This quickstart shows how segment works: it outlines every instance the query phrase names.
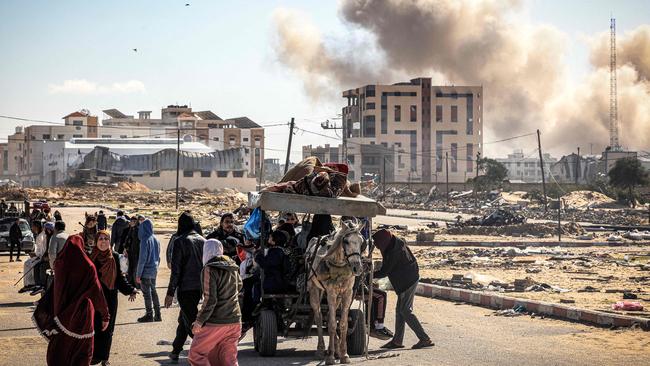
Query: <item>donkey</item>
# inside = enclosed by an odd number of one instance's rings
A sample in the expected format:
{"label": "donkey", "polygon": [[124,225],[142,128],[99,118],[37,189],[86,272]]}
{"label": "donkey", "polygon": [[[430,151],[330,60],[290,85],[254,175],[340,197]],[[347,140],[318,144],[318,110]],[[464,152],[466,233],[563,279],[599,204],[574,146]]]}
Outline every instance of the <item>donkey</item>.
{"label": "donkey", "polygon": [[[318,336],[317,357],[323,358],[325,349],[322,326],[321,301],[324,292],[327,296],[329,348],[325,360],[327,365],[333,365],[337,356],[341,364],[350,362],[347,350],[348,312],[352,301],[355,276],[362,275],[363,267],[361,259],[361,251],[365,240],[359,232],[364,228],[357,222],[347,221],[341,223],[340,230],[323,239],[327,242],[323,246],[318,238],[312,238],[307,249],[306,257],[313,261],[307,264],[308,277],[307,286],[310,303],[317,328]],[[336,312],[340,307],[340,315],[339,332],[337,337],[337,329]]]}

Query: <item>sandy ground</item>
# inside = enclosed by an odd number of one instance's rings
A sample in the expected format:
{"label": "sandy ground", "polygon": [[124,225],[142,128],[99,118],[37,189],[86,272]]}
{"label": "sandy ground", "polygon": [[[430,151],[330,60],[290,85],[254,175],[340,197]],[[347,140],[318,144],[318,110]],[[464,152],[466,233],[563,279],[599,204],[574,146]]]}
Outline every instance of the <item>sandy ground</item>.
{"label": "sandy ground", "polygon": [[[353,364],[384,365],[549,365],[606,365],[639,364],[650,356],[650,340],[648,333],[637,330],[610,330],[551,319],[532,319],[526,316],[511,318],[495,317],[493,311],[477,307],[417,297],[414,308],[423,325],[436,344],[433,349],[415,351],[407,349],[392,353],[396,358],[387,358],[391,353],[378,351],[382,341],[370,339],[370,360],[359,357],[353,358]],[[9,263],[5,255],[0,257],[0,345],[3,351],[0,357],[0,365],[43,365],[47,344],[36,332],[30,320],[35,298],[25,294],[17,294],[13,284],[21,275],[22,267],[20,263]],[[121,296],[111,359],[112,365],[169,365],[166,355],[171,346],[157,343],[172,341],[179,308],[162,309],[163,323],[140,324],[135,321],[144,312],[141,296],[133,303],[128,302]],[[321,365],[322,361],[314,358],[316,339],[279,339],[277,357],[261,358],[253,350],[251,332],[239,344],[239,365]],[[158,277],[158,294],[163,297],[170,272],[163,262]],[[387,325],[394,330],[394,311],[396,296],[390,292],[388,302]],[[64,209],[64,217],[72,223],[82,217],[84,209]],[[408,347],[416,341],[412,332],[407,329],[405,343]],[[165,250],[168,235],[157,235]],[[185,351],[180,364],[187,364]]]}

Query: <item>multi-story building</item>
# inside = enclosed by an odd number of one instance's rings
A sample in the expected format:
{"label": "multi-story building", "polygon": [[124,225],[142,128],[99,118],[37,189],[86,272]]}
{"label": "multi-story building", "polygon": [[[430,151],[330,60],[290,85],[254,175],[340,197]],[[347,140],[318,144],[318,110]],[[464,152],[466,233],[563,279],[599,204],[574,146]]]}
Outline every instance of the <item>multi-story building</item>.
{"label": "multi-story building", "polygon": [[475,161],[477,153],[482,153],[483,105],[482,86],[432,86],[430,78],[418,78],[410,81],[387,85],[368,85],[342,92],[348,104],[342,109],[344,131],[343,152],[350,166],[352,179],[358,179],[367,174],[383,175],[388,182],[403,182],[412,181],[429,182],[444,181],[447,172],[450,182],[462,182],[475,175]]}
{"label": "multi-story building", "polygon": [[[496,161],[502,163],[508,171],[508,179],[511,181],[521,181],[529,183],[535,183],[542,182],[542,174],[537,150],[533,150],[530,154],[525,155],[522,149],[516,149],[512,154],[508,154],[508,158],[497,158]],[[544,167],[544,172],[547,179],[550,179],[551,168],[557,161],[557,159],[552,157],[547,153],[543,153]]]}
{"label": "multi-story building", "polygon": [[342,145],[335,146],[331,146],[326,143],[324,147],[320,146],[316,146],[312,147],[312,145],[302,146],[302,155],[303,159],[308,157],[313,156],[317,157],[322,163],[339,162],[344,161],[342,154],[343,154]]}
{"label": "multi-story building", "polygon": [[[260,173],[264,155],[264,129],[246,117],[242,117],[224,120],[211,111],[193,112],[190,107],[171,105],[162,109],[160,119],[151,119],[151,111],[140,111],[137,118],[124,114],[116,109],[109,109],[104,111],[105,116],[100,125],[97,117],[84,110],[64,116],[64,125],[35,125],[17,128],[16,133],[10,136],[6,145],[0,145],[0,159],[7,169],[3,169],[2,177],[13,179],[25,186],[40,186],[53,181],[51,173],[46,177],[44,163],[46,159],[44,148],[48,143],[86,138],[98,138],[107,141],[112,139],[117,140],[136,138],[177,138],[179,131],[184,142],[201,142],[213,150],[223,150],[241,147],[244,154],[244,166],[247,171],[247,176],[255,176]],[[48,148],[47,154],[57,154]]]}

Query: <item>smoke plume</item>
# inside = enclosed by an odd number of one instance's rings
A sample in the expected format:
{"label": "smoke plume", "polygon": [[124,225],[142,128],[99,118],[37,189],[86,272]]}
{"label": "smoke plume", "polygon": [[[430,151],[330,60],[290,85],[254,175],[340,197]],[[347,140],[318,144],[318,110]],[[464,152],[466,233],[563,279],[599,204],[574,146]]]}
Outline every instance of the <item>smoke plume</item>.
{"label": "smoke plume", "polygon": [[[568,36],[552,26],[526,23],[519,1],[477,0],[342,0],[340,4],[340,16],[349,29],[349,36],[330,39],[322,36],[314,26],[304,20],[303,15],[284,9],[275,12],[277,36],[275,48],[279,60],[301,77],[306,91],[313,98],[329,97],[339,101],[341,90],[374,83],[391,83],[421,76],[433,76],[435,84],[484,85],[484,119],[485,141],[542,130],[544,147],[560,154],[575,150],[576,144],[586,147],[593,143],[594,152],[600,151],[609,142],[609,43],[608,34],[598,35],[592,39],[592,73],[576,86],[568,82],[564,58],[568,48]],[[631,148],[643,148],[650,142],[649,84],[650,70],[650,26],[643,26],[633,32],[619,36],[619,112],[621,123],[621,141]],[[513,140],[510,145],[486,146],[490,155],[502,154],[514,147],[529,147],[534,141]]]}

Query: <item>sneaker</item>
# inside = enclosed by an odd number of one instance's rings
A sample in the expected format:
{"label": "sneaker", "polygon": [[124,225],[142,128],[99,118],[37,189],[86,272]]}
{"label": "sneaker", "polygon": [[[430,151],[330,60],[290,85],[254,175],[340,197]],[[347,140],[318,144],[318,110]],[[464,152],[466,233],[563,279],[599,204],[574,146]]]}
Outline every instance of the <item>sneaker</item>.
{"label": "sneaker", "polygon": [[392,339],[391,341],[388,342],[380,347],[380,348],[385,349],[395,349],[404,348],[404,345],[400,345],[393,343]]}
{"label": "sneaker", "polygon": [[14,262],[13,258],[12,260],[11,258],[9,262]]}
{"label": "sneaker", "polygon": [[436,344],[429,339],[425,339],[427,340],[419,340],[416,344],[411,347],[413,349],[420,349],[430,347],[432,347]]}
{"label": "sneaker", "polygon": [[30,296],[34,296],[42,293],[46,291],[45,290],[43,287],[37,287],[30,292]]}
{"label": "sneaker", "polygon": [[151,314],[145,314],[144,316],[137,319],[137,322],[141,323],[148,322],[153,322],[154,320],[154,319]]}
{"label": "sneaker", "polygon": [[18,293],[24,293],[30,291],[32,291],[35,286],[33,285],[29,285],[31,286],[25,286],[19,290],[18,289]]}
{"label": "sneaker", "polygon": [[179,358],[179,354],[178,354],[171,352],[170,352],[168,356],[170,360],[174,363],[178,363]]}
{"label": "sneaker", "polygon": [[107,360],[105,360],[101,362],[101,365],[104,366],[110,366],[110,362]]}
{"label": "sneaker", "polygon": [[393,338],[393,335],[391,331],[384,327],[385,328],[379,329],[372,329],[369,336],[383,340],[387,340]]}

